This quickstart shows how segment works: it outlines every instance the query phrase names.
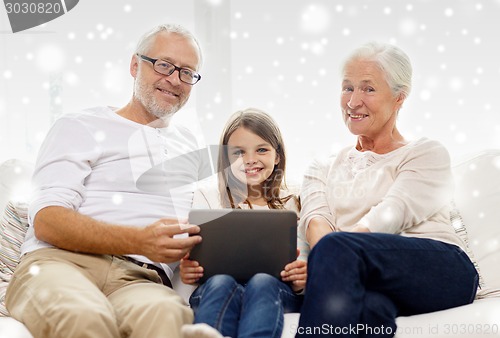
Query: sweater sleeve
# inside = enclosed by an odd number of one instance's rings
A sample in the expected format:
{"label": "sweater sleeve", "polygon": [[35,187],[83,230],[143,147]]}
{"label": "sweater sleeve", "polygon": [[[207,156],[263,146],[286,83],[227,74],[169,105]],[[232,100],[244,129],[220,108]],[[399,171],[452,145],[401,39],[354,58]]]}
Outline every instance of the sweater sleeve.
{"label": "sweater sleeve", "polygon": [[[299,252],[298,260],[306,261],[307,263],[308,256],[310,252],[310,248],[303,234],[297,228],[297,248]],[[293,211],[297,214],[298,222],[300,221],[299,214],[300,216],[300,204],[296,198],[290,198],[285,205],[285,209]]]}
{"label": "sweater sleeve", "polygon": [[453,184],[451,172],[449,155],[446,149],[439,143],[435,141],[427,141],[415,147],[399,165],[394,182],[387,193],[377,205],[373,206],[370,210],[358,223],[367,226],[372,232],[400,233],[411,227],[427,220],[448,204],[451,200],[453,191]]}
{"label": "sweater sleeve", "polygon": [[198,182],[193,198],[192,209],[221,209],[222,207],[220,199],[216,175],[209,178],[209,179]]}
{"label": "sweater sleeve", "polygon": [[301,188],[300,197],[302,206],[299,224],[299,234],[303,239],[307,238],[306,233],[309,223],[314,217],[321,217],[326,220],[332,229],[335,230],[335,217],[329,206],[327,198],[327,186],[329,169],[334,159],[335,158],[331,157],[326,160],[315,160],[307,170],[304,176],[303,183]]}

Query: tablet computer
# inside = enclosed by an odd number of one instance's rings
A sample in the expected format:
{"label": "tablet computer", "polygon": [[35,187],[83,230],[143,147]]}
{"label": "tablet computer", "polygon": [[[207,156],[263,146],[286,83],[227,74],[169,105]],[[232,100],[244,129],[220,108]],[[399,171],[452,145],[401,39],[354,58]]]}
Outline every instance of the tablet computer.
{"label": "tablet computer", "polygon": [[200,281],[202,282],[214,275],[221,274],[227,274],[233,276],[238,282],[243,283],[247,281],[254,275],[258,273],[266,273],[278,278],[285,265],[297,259],[297,216],[295,212],[287,210],[275,210],[209,209],[192,209],[189,214],[189,223],[200,226],[202,242],[194,247],[190,254],[190,258],[199,262],[204,269],[204,275]]}

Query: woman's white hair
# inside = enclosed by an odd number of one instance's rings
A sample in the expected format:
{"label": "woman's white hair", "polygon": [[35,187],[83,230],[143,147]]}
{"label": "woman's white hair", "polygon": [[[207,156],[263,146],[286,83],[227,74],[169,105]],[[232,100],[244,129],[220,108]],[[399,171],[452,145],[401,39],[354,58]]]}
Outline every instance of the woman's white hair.
{"label": "woman's white hair", "polygon": [[198,50],[200,58],[200,68],[202,63],[202,53],[201,48],[196,38],[190,31],[179,25],[173,24],[161,24],[151,30],[142,36],[137,45],[134,53],[142,54],[146,54],[151,47],[152,44],[156,35],[162,32],[173,33],[177,34],[187,39],[192,40],[195,44]]}
{"label": "woman's white hair", "polygon": [[411,91],[412,83],[412,68],[410,60],[406,53],[394,45],[376,42],[369,42],[355,49],[345,60],[342,67],[342,74],[345,74],[345,69],[347,64],[354,60],[364,60],[374,62],[383,72],[385,74],[386,80],[392,91],[395,96],[399,95],[403,95],[404,99],[408,97]]}

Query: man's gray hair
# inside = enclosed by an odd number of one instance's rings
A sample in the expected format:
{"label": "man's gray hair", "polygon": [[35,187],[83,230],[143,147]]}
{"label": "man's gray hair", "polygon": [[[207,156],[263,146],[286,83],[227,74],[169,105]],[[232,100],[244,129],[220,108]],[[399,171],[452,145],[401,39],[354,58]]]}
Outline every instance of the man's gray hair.
{"label": "man's gray hair", "polygon": [[354,60],[365,60],[374,62],[383,72],[385,74],[386,80],[395,96],[402,94],[404,98],[408,97],[411,91],[412,83],[412,68],[410,60],[406,53],[401,50],[400,48],[390,44],[375,42],[369,42],[356,49],[347,57],[342,66],[342,74],[345,74],[345,69],[348,63]]}
{"label": "man's gray hair", "polygon": [[161,24],[151,30],[142,36],[137,45],[134,53],[142,54],[146,54],[149,49],[150,49],[156,35],[162,32],[173,33],[177,34],[187,39],[192,40],[195,44],[198,50],[200,58],[200,67],[202,63],[202,53],[201,48],[196,38],[190,31],[183,27],[179,25],[173,24]]}

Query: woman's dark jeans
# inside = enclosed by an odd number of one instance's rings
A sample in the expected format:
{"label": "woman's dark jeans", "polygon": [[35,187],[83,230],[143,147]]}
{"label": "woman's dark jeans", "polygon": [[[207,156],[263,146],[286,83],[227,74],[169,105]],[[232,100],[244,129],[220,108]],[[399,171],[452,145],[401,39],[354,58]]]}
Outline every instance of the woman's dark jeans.
{"label": "woman's dark jeans", "polygon": [[330,234],[321,239],[313,249],[309,257],[306,292],[296,337],[324,337],[328,336],[349,337],[392,337],[396,331],[396,317],[412,315],[442,310],[471,303],[474,299],[478,285],[478,275],[473,264],[465,253],[457,246],[434,240],[379,233],[359,233],[339,232]]}

